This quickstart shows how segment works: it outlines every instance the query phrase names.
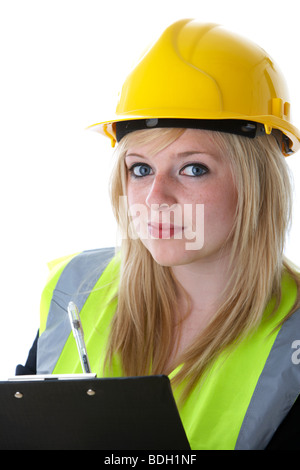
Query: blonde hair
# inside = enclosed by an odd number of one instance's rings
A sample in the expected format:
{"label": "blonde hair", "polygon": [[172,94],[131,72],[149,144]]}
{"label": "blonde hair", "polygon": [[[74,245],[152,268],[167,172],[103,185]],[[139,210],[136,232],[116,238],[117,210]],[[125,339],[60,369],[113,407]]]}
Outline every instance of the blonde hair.
{"label": "blonde hair", "polygon": [[[290,223],[292,192],[287,166],[274,137],[263,136],[253,139],[218,132],[204,131],[209,133],[230,163],[238,195],[235,221],[232,229],[231,276],[228,282],[223,303],[203,332],[198,336],[179,359],[182,366],[173,379],[175,385],[187,379],[183,398],[188,395],[216,357],[235,341],[259,325],[267,303],[274,296],[277,306],[280,302],[282,273],[285,268],[296,281],[299,293],[300,282],[298,274],[283,257],[285,237]],[[124,235],[121,246],[121,268],[117,310],[113,320],[107,354],[107,362],[111,361],[114,353],[119,352],[125,376],[162,374],[174,346],[174,332],[177,307],[177,283],[170,268],[158,265],[140,240]],[[152,154],[166,147],[183,133],[185,129],[153,129],[131,133],[123,138],[116,151],[117,162],[111,178],[111,199],[116,218],[122,231],[128,231],[128,216],[119,210],[119,196],[126,195],[127,175],[124,158],[130,144],[152,143]],[[299,296],[290,315],[300,306]]]}

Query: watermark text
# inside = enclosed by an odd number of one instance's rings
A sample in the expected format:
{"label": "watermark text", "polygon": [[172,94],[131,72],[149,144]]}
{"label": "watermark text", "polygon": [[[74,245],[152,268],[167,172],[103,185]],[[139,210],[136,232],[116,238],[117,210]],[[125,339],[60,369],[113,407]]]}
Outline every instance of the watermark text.
{"label": "watermark text", "polygon": [[165,240],[170,239],[181,240],[185,240],[185,246],[186,250],[200,250],[204,244],[204,204],[185,204],[181,205],[177,204],[170,205],[166,204],[153,204],[149,207],[145,204],[139,203],[128,205],[127,195],[119,197],[119,212],[123,214],[127,223],[126,231],[122,236],[134,239],[148,240],[151,239],[160,239]]}

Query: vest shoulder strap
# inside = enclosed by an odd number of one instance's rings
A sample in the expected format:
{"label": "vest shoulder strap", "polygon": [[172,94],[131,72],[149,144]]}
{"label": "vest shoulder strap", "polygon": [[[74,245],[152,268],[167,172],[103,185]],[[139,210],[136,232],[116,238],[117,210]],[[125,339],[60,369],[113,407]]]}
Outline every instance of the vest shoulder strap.
{"label": "vest shoulder strap", "polygon": [[103,272],[115,254],[115,248],[105,248],[101,249],[85,251],[72,258],[65,267],[62,272],[54,289],[46,322],[46,328],[39,337],[37,351],[37,374],[51,374],[53,371],[71,331],[67,310],[68,305],[71,300],[76,303],[80,311]]}

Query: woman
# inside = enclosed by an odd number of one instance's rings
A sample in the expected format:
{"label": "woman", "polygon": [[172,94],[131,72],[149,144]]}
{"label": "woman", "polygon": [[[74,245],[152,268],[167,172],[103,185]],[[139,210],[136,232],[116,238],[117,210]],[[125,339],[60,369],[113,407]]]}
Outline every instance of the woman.
{"label": "woman", "polygon": [[76,300],[81,312],[92,369],[99,376],[125,376],[165,374],[170,377],[181,417],[192,449],[246,449],[291,448],[297,445],[299,435],[293,423],[299,414],[300,373],[297,351],[300,329],[300,275],[283,256],[284,241],[291,213],[291,191],[285,157],[299,149],[300,133],[290,122],[290,106],[284,81],[272,59],[259,47],[215,25],[205,25],[189,20],[182,20],[170,26],[141,59],[125,81],[115,115],[111,120],[94,126],[116,143],[116,163],[111,182],[112,203],[122,233],[122,244],[116,255],[109,249],[85,252],[54,263],[49,282],[43,294],[36,366],[29,370],[40,373],[63,373],[80,372],[80,366],[65,312],[69,301]]}

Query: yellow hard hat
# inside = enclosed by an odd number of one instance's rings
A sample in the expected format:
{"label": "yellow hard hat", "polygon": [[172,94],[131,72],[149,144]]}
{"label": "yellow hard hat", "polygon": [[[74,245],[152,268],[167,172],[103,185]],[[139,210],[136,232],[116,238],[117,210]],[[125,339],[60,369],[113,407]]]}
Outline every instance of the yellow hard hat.
{"label": "yellow hard hat", "polygon": [[228,31],[220,25],[199,23],[195,20],[185,19],[176,22],[167,28],[160,37],[146,52],[127,77],[123,85],[115,112],[105,120],[89,127],[110,137],[113,145],[127,133],[139,129],[157,127],[188,127],[224,131],[252,137],[266,133],[279,135],[283,153],[287,155],[298,150],[300,146],[300,132],[290,123],[290,104],[285,80],[275,63],[263,49],[250,41]]}

